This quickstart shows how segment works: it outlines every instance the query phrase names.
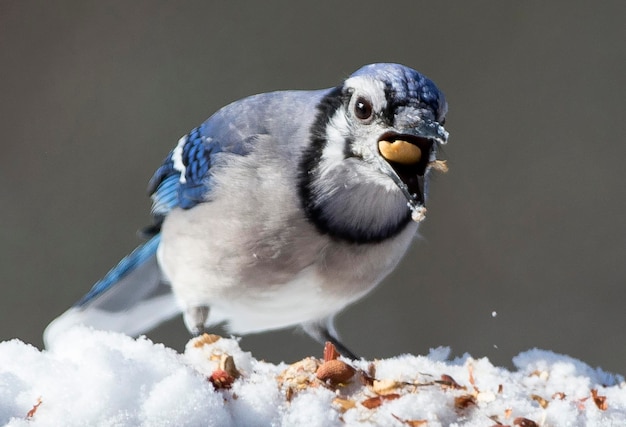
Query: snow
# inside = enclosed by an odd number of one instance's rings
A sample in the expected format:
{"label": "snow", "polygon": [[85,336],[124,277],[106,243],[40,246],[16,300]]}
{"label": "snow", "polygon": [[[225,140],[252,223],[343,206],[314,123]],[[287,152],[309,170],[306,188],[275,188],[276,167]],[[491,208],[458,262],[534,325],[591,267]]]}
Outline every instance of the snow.
{"label": "snow", "polygon": [[17,426],[375,426],[533,426],[626,426],[626,386],[622,377],[605,372],[570,357],[543,350],[529,350],[514,358],[514,371],[495,366],[487,359],[475,359],[468,355],[450,361],[448,348],[433,349],[425,356],[403,355],[388,359],[371,361],[349,361],[340,357],[353,377],[344,383],[318,380],[324,361],[313,357],[291,364],[273,364],[257,360],[239,347],[238,340],[206,335],[190,341],[183,354],[144,338],[134,339],[124,335],[77,327],[58,337],[52,349],[42,351],[17,339],[0,343],[0,425]]}

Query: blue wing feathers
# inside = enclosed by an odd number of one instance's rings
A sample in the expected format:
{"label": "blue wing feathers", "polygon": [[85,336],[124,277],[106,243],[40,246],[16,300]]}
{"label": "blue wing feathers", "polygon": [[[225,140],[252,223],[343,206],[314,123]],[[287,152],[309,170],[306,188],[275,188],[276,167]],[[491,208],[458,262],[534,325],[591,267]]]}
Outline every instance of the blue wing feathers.
{"label": "blue wing feathers", "polygon": [[162,179],[160,183],[153,193],[153,202],[152,211],[153,215],[161,217],[165,215],[180,203],[178,199],[179,176],[175,175],[169,175]]}
{"label": "blue wing feathers", "polygon": [[204,201],[210,189],[210,169],[213,163],[213,155],[223,150],[220,145],[204,134],[205,128],[204,124],[193,130],[179,141],[179,145],[169,153],[163,164],[155,173],[150,182],[148,190],[151,194],[153,199],[153,214],[164,216],[171,210],[176,207],[188,209]]}
{"label": "blue wing feathers", "polygon": [[[205,182],[211,164],[210,151],[205,149],[204,139],[201,134],[200,128],[196,128],[187,135],[187,139],[182,148],[181,160],[184,166],[184,179],[180,179],[180,184],[178,188],[179,206],[184,209],[188,209],[203,201],[203,198],[208,189]],[[182,176],[182,172],[179,172]]]}
{"label": "blue wing feathers", "polygon": [[204,143],[204,139],[201,133],[201,126],[191,131],[183,148],[183,162],[186,167],[185,179],[194,183],[201,181],[206,175],[211,165],[211,159],[210,155],[220,150],[216,143],[207,147]]}

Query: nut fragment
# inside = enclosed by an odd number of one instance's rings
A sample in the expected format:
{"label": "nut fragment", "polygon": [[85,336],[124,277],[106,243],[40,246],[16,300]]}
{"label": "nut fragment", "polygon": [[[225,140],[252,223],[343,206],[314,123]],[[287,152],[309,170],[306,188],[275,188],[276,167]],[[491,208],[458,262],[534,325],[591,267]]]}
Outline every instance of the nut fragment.
{"label": "nut fragment", "polygon": [[598,394],[598,390],[596,389],[592,389],[591,392],[593,400],[596,405],[599,409],[603,411],[608,409],[608,405],[606,401],[606,396],[602,396]]}
{"label": "nut fragment", "polygon": [[355,375],[355,369],[341,360],[329,360],[320,365],[316,373],[317,378],[322,381],[327,382],[332,385],[342,384],[347,382]]}
{"label": "nut fragment", "polygon": [[197,337],[192,340],[193,344],[194,347],[197,348],[201,347],[205,345],[209,345],[214,343],[220,339],[222,338],[218,335],[214,334],[209,334],[205,333]]}
{"label": "nut fragment", "polygon": [[513,423],[515,426],[524,427],[538,427],[538,424],[534,421],[526,418],[520,417],[516,418]]}
{"label": "nut fragment", "polygon": [[544,409],[545,409],[548,407],[549,403],[547,400],[540,396],[536,394],[531,394],[531,399],[535,401]]}
{"label": "nut fragment", "polygon": [[449,169],[446,161],[444,160],[437,160],[439,159],[429,162],[428,166],[433,170],[437,171],[438,172],[444,173],[448,172]]}
{"label": "nut fragment", "polygon": [[234,358],[230,355],[223,354],[220,360],[219,369],[226,372],[235,379],[240,378],[241,374],[235,365]]}
{"label": "nut fragment", "polygon": [[221,369],[218,369],[213,372],[209,378],[209,380],[213,385],[217,389],[230,389],[235,380],[235,378],[225,371]]}
{"label": "nut fragment", "polygon": [[338,351],[336,349],[335,345],[328,341],[325,343],[324,350],[324,354],[323,354],[325,363],[326,362],[332,360],[338,359],[340,355]]}
{"label": "nut fragment", "polygon": [[445,374],[442,374],[440,380],[434,382],[441,384],[442,388],[459,389],[463,389],[465,391],[466,387],[459,385],[454,378],[449,375]]}
{"label": "nut fragment", "polygon": [[476,405],[477,402],[475,397],[473,395],[469,394],[459,396],[455,397],[454,402],[455,408],[460,409],[465,409],[469,407],[469,406]]}
{"label": "nut fragment", "polygon": [[42,403],[42,401],[41,397],[38,397],[36,402],[31,409],[27,413],[25,418],[28,420],[32,419],[35,415],[39,407]]}
{"label": "nut fragment", "polygon": [[319,366],[317,359],[311,358],[306,358],[287,367],[283,372],[278,375],[277,379],[280,387],[284,389],[286,394],[287,400],[289,401],[295,392],[306,389],[308,387],[312,386],[315,379],[315,374]]}
{"label": "nut fragment", "polygon": [[354,400],[344,398],[340,397],[337,397],[333,399],[333,403],[338,406],[341,412],[346,412],[346,411],[355,407],[356,403]]}
{"label": "nut fragment", "polygon": [[381,406],[384,402],[397,399],[401,397],[400,394],[394,393],[368,398],[361,402],[360,401],[361,405],[368,409],[373,409]]}
{"label": "nut fragment", "polygon": [[541,380],[546,381],[548,380],[549,376],[549,372],[545,371],[534,370],[529,376],[536,376],[540,378]]}
{"label": "nut fragment", "polygon": [[392,142],[382,140],[378,142],[378,147],[381,154],[386,160],[405,165],[410,165],[418,163],[421,159],[422,153],[420,148],[415,145],[403,140],[396,140]]}
{"label": "nut fragment", "polygon": [[376,393],[376,394],[381,395],[389,394],[396,391],[401,384],[401,383],[391,379],[385,379],[381,380],[373,380],[373,383],[370,389]]}

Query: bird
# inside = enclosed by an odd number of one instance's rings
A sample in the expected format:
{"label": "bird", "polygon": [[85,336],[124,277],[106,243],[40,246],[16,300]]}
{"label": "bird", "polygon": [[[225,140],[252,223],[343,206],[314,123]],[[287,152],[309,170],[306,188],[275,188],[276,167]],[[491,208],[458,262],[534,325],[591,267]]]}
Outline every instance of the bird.
{"label": "bird", "polygon": [[320,343],[330,341],[344,357],[358,358],[340,339],[334,324],[335,315],[370,292],[398,265],[417,234],[418,225],[425,217],[430,173],[448,169],[437,153],[449,138],[444,126],[448,107],[443,92],[428,78],[412,68],[397,63],[376,63],[362,66],[336,86],[319,90],[284,90],[248,96],[223,107],[179,140],[149,181],[148,191],[152,199],[152,224],[142,230],[147,240],[119,262],[87,294],[47,326],[43,341],[50,347],[61,333],[77,324],[137,336],[180,314],[190,334],[198,336],[216,324],[224,324],[229,333],[242,335],[298,326]]}

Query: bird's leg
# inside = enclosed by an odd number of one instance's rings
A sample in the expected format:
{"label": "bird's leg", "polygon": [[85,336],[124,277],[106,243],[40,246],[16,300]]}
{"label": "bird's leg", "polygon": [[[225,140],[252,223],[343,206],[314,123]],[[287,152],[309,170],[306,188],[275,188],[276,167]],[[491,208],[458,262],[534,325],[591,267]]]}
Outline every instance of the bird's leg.
{"label": "bird's leg", "polygon": [[209,312],[209,306],[194,306],[186,309],[183,316],[184,322],[187,328],[192,335],[197,336],[202,335],[205,331],[205,324],[208,318]]}
{"label": "bird's leg", "polygon": [[315,323],[311,323],[303,325],[305,332],[314,339],[322,344],[326,342],[332,343],[341,355],[352,360],[357,360],[361,358],[345,346],[339,339],[333,324],[333,319],[331,318],[323,322]]}

